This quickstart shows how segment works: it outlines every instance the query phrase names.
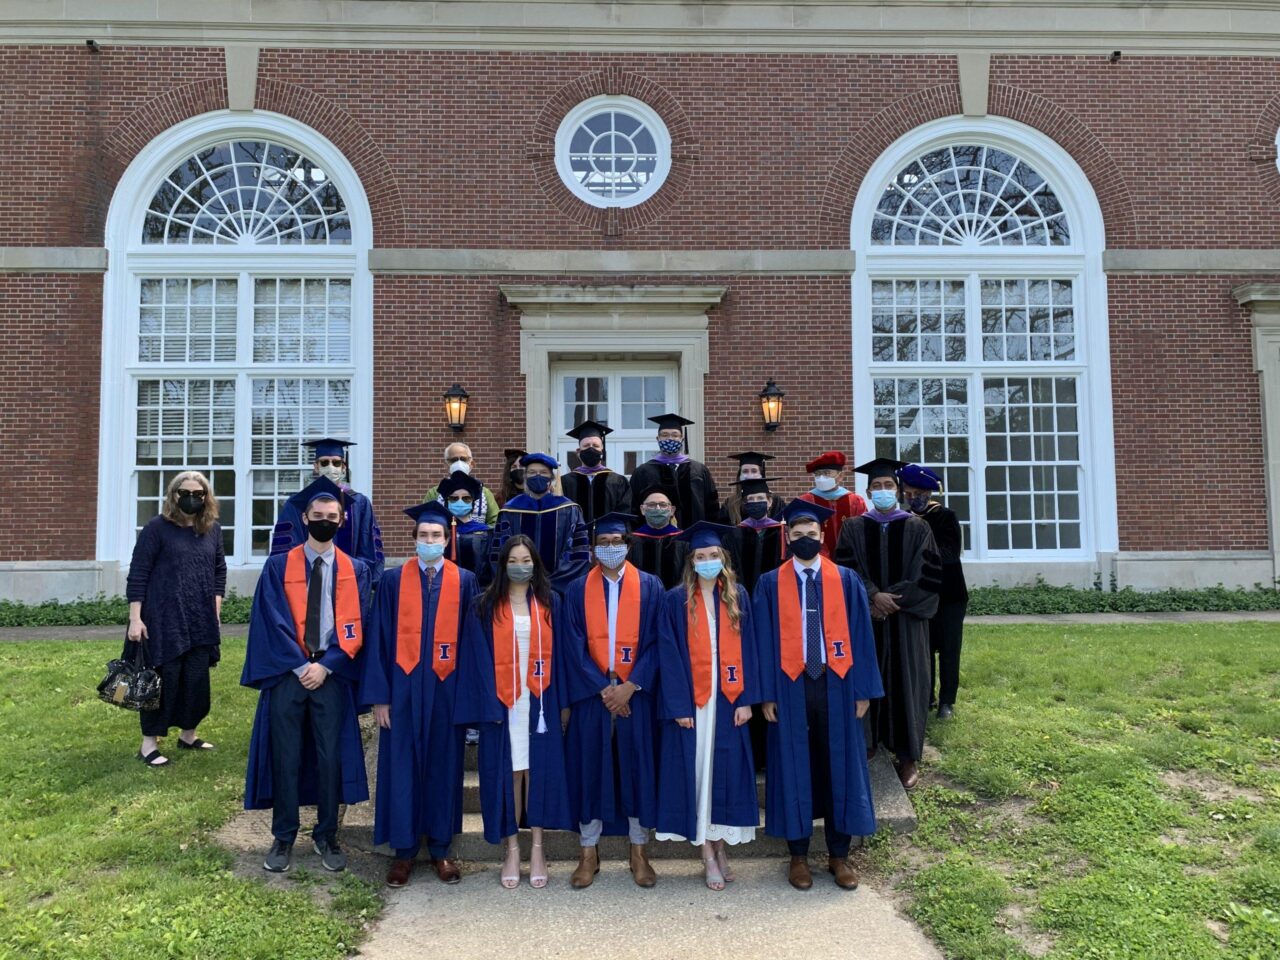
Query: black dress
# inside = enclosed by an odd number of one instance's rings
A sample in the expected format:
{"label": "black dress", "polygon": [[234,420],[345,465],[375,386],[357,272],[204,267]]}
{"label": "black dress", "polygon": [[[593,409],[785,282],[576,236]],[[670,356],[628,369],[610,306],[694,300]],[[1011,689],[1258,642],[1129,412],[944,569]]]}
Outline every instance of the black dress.
{"label": "black dress", "polygon": [[939,610],[930,621],[931,697],[936,697],[931,703],[954,705],[959,683],[959,667],[968,594],[961,561],[964,538],[955,512],[935,503],[920,515],[930,526],[940,555],[942,571]]}
{"label": "black dress", "polygon": [[141,619],[148,633],[144,645],[144,660],[161,674],[161,707],[140,714],[144,736],[164,736],[170,727],[194,730],[210,709],[209,670],[220,658],[220,629],[213,599],[225,595],[226,567],[220,526],[216,523],[203,535],[196,534],[193,528],[180,526],[158,515],[141,530],[130,563],[126,594],[128,602],[141,602]]}

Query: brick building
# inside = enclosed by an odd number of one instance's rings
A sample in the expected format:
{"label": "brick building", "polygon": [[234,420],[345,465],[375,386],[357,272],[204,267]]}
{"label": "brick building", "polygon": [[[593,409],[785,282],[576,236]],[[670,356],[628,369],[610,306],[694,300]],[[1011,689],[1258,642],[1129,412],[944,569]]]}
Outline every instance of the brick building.
{"label": "brick building", "polygon": [[[825,448],[900,456],[940,466],[967,531],[971,580],[1157,585],[1272,582],[1280,508],[1280,10],[1261,0],[874,2],[367,2],[207,0],[201,4],[0,0],[0,330],[0,446],[9,475],[0,504],[0,596],[30,599],[120,592],[136,529],[155,512],[165,480],[183,466],[209,471],[222,504],[233,585],[248,589],[261,563],[279,497],[297,489],[303,437],[350,434],[355,487],[372,493],[393,557],[409,552],[397,514],[440,475],[447,428],[441,396],[456,381],[471,394],[465,430],[482,478],[496,484],[504,446],[569,451],[564,429],[587,414],[613,423],[612,463],[625,468],[654,449],[646,415],[671,407],[696,420],[691,449],[727,484],[731,451],[771,451],[783,494],[800,492],[803,461]],[[780,429],[763,430],[757,395],[771,378],[787,393]]]}

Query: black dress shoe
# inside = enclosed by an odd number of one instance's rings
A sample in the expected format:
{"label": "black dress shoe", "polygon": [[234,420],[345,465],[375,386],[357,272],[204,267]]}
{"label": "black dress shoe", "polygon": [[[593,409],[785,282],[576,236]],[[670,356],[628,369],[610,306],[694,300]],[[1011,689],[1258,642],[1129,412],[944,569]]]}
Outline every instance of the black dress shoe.
{"label": "black dress shoe", "polygon": [[954,711],[953,705],[949,704],[943,704],[938,708],[937,715],[938,720],[946,720],[952,718]]}

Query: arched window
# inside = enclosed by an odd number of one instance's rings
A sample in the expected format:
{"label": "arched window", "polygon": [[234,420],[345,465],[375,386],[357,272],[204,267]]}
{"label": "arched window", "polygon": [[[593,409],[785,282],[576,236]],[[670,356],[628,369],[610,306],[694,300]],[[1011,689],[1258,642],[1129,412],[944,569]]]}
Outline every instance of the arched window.
{"label": "arched window", "polygon": [[1102,231],[1100,212],[1088,182],[1067,154],[1035,131],[1009,121],[950,119],[928,125],[900,139],[869,171],[855,205],[852,240],[860,256],[854,282],[855,432],[860,452],[927,464],[940,471],[946,483],[946,502],[960,516],[968,555],[973,559],[1010,560],[1040,558],[1093,559],[1099,551],[1115,550],[1115,509],[1098,494],[1113,477],[1105,291],[1101,269]]}
{"label": "arched window", "polygon": [[327,435],[357,440],[353,484],[368,490],[371,310],[366,254],[371,242],[368,208],[354,171],[335,149],[309,130],[283,117],[255,115],[253,122],[220,114],[197,118],[163,134],[135,159],[117,189],[108,220],[110,259],[105,306],[99,558],[127,561],[136,531],[158,511],[167,482],[181,469],[197,469],[209,475],[222,508],[224,547],[231,564],[259,563],[269,552],[271,529],[281,501],[304,484],[311,473],[303,440]]}

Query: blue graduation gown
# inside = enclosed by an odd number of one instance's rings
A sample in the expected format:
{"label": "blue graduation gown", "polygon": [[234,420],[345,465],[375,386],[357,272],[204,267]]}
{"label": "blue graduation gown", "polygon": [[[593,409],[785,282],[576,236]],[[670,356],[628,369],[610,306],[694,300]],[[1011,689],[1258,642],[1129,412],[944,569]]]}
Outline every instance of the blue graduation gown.
{"label": "blue graduation gown", "polygon": [[[766,834],[793,840],[809,837],[813,832],[814,810],[803,672],[794,682],[782,671],[778,607],[778,577],[797,575],[790,560],[759,578],[754,600],[755,624],[763,676],[763,700],[777,703],[778,722],[768,725],[766,804]],[[854,836],[872,836],[876,829],[862,720],[856,718],[856,700],[875,700],[883,695],[866,593],[857,575],[847,568],[837,567],[843,589],[853,663],[843,679],[829,669],[824,674],[828,706],[827,742],[830,753],[831,787],[835,830]]]}
{"label": "blue graduation gown", "polygon": [[[308,660],[297,641],[296,629],[284,590],[285,553],[269,557],[258,580],[252,608],[241,684],[260,690],[249,747],[244,803],[245,809],[270,809],[273,805],[270,723],[270,699],[273,688]],[[363,751],[356,711],[355,693],[364,654],[363,648],[353,661],[336,642],[325,651],[319,662],[332,671],[325,682],[341,684],[348,706],[343,720],[340,747],[342,774],[341,802],[349,805],[369,799]],[[302,805],[316,804],[315,755],[309,725],[305,725],[298,801]],[[359,590],[362,621],[367,643],[371,582],[369,567],[358,558],[352,558]]]}
{"label": "blue graduation gown", "polygon": [[635,568],[624,575],[640,577],[639,647],[629,679],[640,687],[629,702],[631,717],[614,719],[601,700],[600,692],[609,682],[590,655],[586,626],[585,599],[586,576],[574,581],[567,587],[562,607],[575,654],[565,656],[567,688],[572,710],[566,734],[566,762],[574,820],[580,824],[599,818],[607,835],[628,834],[627,817],[637,817],[643,826],[652,827],[656,821],[657,792],[655,683],[657,675],[658,639],[665,592],[660,580]]}
{"label": "blue graduation gown", "polygon": [[[369,565],[372,585],[377,586],[383,572],[384,556],[381,535],[371,503],[365,495],[344,487],[344,521],[334,539],[335,545],[350,556],[362,560]],[[282,554],[303,543],[307,538],[302,515],[296,506],[286,500],[282,506],[272,534],[271,555]]]}
{"label": "blue graduation gown", "polygon": [[555,590],[561,594],[570,582],[586,574],[590,560],[587,531],[580,508],[568,498],[549,493],[537,500],[525,494],[519,494],[506,502],[500,512],[490,544],[490,563],[495,566],[504,543],[513,535],[524,534],[533,540]]}
{"label": "blue graduation gown", "polygon": [[[460,652],[454,721],[457,725],[479,729],[478,759],[482,815],[486,841],[495,844],[516,833],[520,826],[573,830],[578,828],[572,816],[567,786],[560,710],[565,704],[565,660],[573,654],[572,639],[564,626],[560,598],[553,594],[552,615],[553,643],[552,680],[541,699],[530,692],[528,800],[523,823],[516,823],[508,709],[497,697],[494,662],[492,620],[473,607],[478,642],[466,645]],[[545,719],[546,732],[537,733],[539,710]]]}
{"label": "blue graduation gown", "polygon": [[[696,716],[688,642],[688,619],[685,589],[682,585],[667,591],[659,638],[659,795],[656,830],[692,839],[696,836],[697,806],[695,764],[696,754],[696,729],[678,727],[676,718]],[[745,590],[738,584],[744,691],[732,705],[718,689],[713,769],[711,823],[728,826],[757,826],[760,818],[753,757],[747,725],[735,726],[733,720],[735,707],[759,704],[762,700],[761,679],[750,601]],[[715,593],[717,616],[717,636],[720,636],[719,589]]]}
{"label": "blue graduation gown", "polygon": [[[396,662],[397,630],[402,565],[387,571],[374,600],[358,699],[361,706],[390,705],[391,729],[379,728],[374,844],[387,843],[394,849],[414,848],[422,835],[444,844],[462,829],[463,731],[453,724],[458,667],[442,682],[433,670],[435,623],[440,604],[441,576],[435,577],[428,597],[426,576],[415,566],[422,598],[423,621],[420,636],[420,663],[407,675]],[[477,621],[469,612],[477,593],[476,578],[468,571],[460,570],[459,621],[453,656],[467,646],[479,643]]]}

